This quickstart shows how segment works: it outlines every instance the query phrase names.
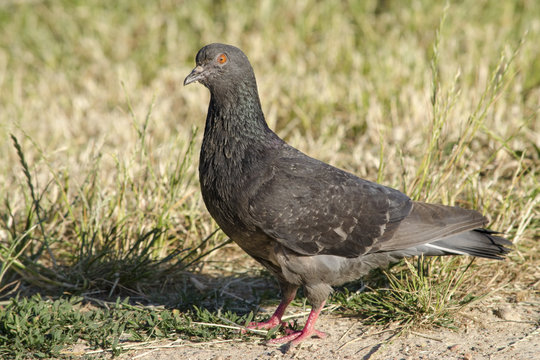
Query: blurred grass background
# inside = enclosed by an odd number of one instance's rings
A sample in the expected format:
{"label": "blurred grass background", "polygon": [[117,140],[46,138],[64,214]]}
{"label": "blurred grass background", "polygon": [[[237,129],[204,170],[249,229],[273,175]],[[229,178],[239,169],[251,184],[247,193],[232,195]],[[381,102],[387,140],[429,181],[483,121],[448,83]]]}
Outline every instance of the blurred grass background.
{"label": "blurred grass background", "polygon": [[220,233],[204,208],[198,188],[197,161],[209,94],[203,86],[182,87],[183,78],[193,69],[196,51],[209,42],[223,42],[239,46],[249,57],[256,73],[262,103],[269,125],[294,146],[313,156],[364,177],[402,190],[417,199],[480,209],[491,219],[491,228],[505,232],[517,247],[505,263],[485,261],[464,282],[468,288],[504,288],[505,295],[538,294],[540,274],[538,235],[538,168],[540,152],[540,2],[533,0],[507,1],[459,1],[446,3],[426,0],[310,1],[193,1],[5,0],[0,3],[0,139],[0,296],[6,298],[20,292],[78,293],[96,291],[102,296],[178,291],[186,270],[194,272],[210,262],[231,270],[230,259],[256,269],[256,265]]}

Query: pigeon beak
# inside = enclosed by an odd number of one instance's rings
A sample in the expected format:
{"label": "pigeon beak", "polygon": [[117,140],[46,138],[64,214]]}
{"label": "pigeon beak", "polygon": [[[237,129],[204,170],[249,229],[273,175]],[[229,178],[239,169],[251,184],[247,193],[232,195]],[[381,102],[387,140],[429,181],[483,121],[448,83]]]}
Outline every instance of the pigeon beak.
{"label": "pigeon beak", "polygon": [[185,86],[191,83],[201,80],[204,76],[204,69],[203,67],[199,65],[194,68],[191,72],[185,79],[183,85]]}

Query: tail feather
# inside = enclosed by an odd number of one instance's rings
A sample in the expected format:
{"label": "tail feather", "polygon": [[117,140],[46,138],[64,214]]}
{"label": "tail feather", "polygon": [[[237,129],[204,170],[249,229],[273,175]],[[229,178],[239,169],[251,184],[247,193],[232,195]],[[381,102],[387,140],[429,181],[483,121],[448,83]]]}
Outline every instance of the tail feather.
{"label": "tail feather", "polygon": [[[479,257],[501,260],[511,249],[504,247],[512,244],[510,241],[502,237],[495,235],[500,233],[485,229],[476,229],[471,231],[451,236],[431,243],[425,244],[426,247],[433,249],[437,252],[443,251],[445,256],[447,254],[468,255]],[[431,255],[429,250],[425,255]]]}
{"label": "tail feather", "polygon": [[506,254],[512,250],[504,246],[510,246],[512,243],[508,240],[500,236],[495,235],[500,233],[485,229],[476,229],[471,231],[454,235],[429,243],[397,251],[392,252],[401,257],[421,255],[428,256],[459,255],[469,255],[477,257],[487,258],[491,259],[502,260]]}

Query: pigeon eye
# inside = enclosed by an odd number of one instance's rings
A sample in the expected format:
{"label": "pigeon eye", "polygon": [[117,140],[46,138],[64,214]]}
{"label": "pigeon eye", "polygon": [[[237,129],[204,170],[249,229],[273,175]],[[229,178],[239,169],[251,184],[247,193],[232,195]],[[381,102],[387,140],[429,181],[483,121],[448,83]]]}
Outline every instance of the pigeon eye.
{"label": "pigeon eye", "polygon": [[227,62],[227,56],[224,54],[220,54],[217,58],[217,62],[221,64],[223,64]]}

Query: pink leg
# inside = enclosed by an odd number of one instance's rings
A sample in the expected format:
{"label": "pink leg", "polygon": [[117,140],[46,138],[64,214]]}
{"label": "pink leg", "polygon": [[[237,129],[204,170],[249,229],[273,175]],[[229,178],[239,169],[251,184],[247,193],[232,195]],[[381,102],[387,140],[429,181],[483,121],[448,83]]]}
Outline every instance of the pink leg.
{"label": "pink leg", "polygon": [[267,321],[263,322],[251,322],[247,328],[250,329],[271,329],[280,324],[285,327],[289,325],[286,323],[281,321],[287,307],[294,299],[296,294],[296,288],[293,289],[288,289],[288,291],[284,292],[283,297],[281,301],[273,315]]}
{"label": "pink leg", "polygon": [[312,308],[305,325],[302,331],[296,332],[291,332],[286,336],[270,340],[269,343],[276,344],[286,343],[291,342],[292,345],[295,345],[308,338],[314,335],[321,338],[325,338],[326,334],[314,328],[315,323],[323,307],[325,302],[324,302],[317,308]]}

